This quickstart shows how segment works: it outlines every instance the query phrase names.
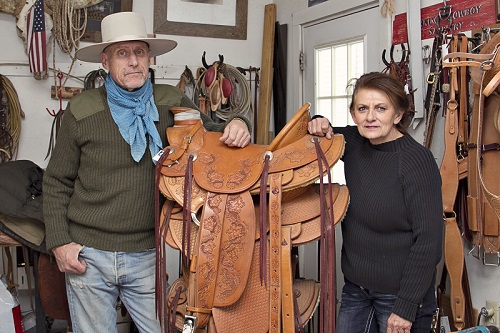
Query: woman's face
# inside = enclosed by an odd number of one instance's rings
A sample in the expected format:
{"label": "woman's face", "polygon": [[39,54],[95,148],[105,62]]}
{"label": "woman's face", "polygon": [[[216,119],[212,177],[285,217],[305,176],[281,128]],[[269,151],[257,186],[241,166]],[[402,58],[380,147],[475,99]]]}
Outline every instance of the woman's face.
{"label": "woman's face", "polygon": [[354,108],[351,112],[351,117],[357,126],[359,133],[373,144],[380,144],[394,140],[403,136],[397,129],[396,126],[401,119],[403,113],[395,108],[386,94],[380,90],[370,89],[361,89],[357,93],[353,104]]}

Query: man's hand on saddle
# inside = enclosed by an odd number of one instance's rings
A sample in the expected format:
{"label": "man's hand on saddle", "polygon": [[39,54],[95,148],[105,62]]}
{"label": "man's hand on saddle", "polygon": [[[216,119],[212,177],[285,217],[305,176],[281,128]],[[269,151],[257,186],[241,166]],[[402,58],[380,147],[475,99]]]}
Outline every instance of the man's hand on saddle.
{"label": "man's hand on saddle", "polygon": [[246,124],[244,121],[238,118],[234,118],[225,128],[223,134],[219,140],[225,144],[230,147],[238,147],[242,148],[246,146],[250,143],[251,137],[250,133]]}
{"label": "man's hand on saddle", "polygon": [[52,251],[56,259],[57,264],[60,271],[69,273],[82,274],[86,271],[86,264],[84,260],[78,260],[79,254],[82,248],[82,245],[73,242],[54,248]]}
{"label": "man's hand on saddle", "polygon": [[308,124],[308,132],[309,134],[318,136],[325,137],[328,139],[331,139],[333,135],[333,130],[329,121],[327,118],[319,117],[318,118],[312,119]]}

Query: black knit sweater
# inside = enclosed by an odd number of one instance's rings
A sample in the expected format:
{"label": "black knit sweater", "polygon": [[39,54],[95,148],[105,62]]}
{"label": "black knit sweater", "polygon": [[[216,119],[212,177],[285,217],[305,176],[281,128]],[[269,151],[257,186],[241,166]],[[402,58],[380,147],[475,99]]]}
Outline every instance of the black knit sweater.
{"label": "black knit sweater", "polygon": [[[111,115],[106,99],[105,88],[101,88],[85,91],[71,100],[65,111],[61,127],[58,133],[56,145],[44,175],[44,218],[46,226],[46,243],[49,250],[58,246],[73,242],[108,251],[137,251],[154,248],[154,165],[148,148],[139,163],[133,160],[129,146],[122,137]],[[168,145],[166,138],[166,128],[174,125],[173,114],[168,110],[173,106],[197,107],[190,99],[177,88],[166,85],[154,85],[154,95],[160,118],[156,125],[164,146]],[[225,126],[233,117],[225,123],[218,124],[211,121],[206,115],[202,114],[203,124],[208,131],[222,131]]]}
{"label": "black knit sweater", "polygon": [[439,170],[431,152],[408,135],[390,142],[374,145],[360,135],[356,127],[349,126],[341,128],[333,128],[334,132],[344,134],[346,142],[344,160],[346,184],[350,192],[350,205],[342,226],[343,243],[341,260],[343,273],[346,279],[369,290],[397,295],[393,313],[413,322],[419,305],[433,282],[434,270],[441,258],[443,230],[441,183]]}

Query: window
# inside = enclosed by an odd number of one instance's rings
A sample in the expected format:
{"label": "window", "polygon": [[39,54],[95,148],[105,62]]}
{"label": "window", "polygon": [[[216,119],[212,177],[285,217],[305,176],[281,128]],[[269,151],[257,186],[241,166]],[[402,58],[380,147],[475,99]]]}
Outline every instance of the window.
{"label": "window", "polygon": [[[354,125],[349,112],[350,95],[353,91],[349,88],[352,81],[360,76],[365,72],[364,63],[364,40],[361,38],[338,44],[323,46],[315,50],[315,106],[316,114],[321,115],[329,119],[333,126],[339,126]],[[343,162],[339,161],[332,169],[332,181],[341,184],[345,184]]]}
{"label": "window", "polygon": [[328,118],[334,126],[344,126],[353,123],[349,114],[348,109],[350,101],[350,97],[347,88],[352,79],[359,77],[364,73],[364,43],[363,39],[359,39],[339,44],[331,45],[322,47],[316,50],[315,54],[316,58],[315,78],[316,86],[315,93],[316,113]]}

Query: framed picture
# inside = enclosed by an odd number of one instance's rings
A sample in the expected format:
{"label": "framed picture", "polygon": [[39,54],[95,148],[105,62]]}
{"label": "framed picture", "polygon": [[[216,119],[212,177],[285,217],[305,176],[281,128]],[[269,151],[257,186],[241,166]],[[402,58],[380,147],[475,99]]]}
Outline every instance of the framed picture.
{"label": "framed picture", "polygon": [[308,2],[308,7],[310,7],[323,2],[328,1],[326,0],[307,0]]}
{"label": "framed picture", "polygon": [[248,0],[154,0],[154,33],[162,34],[219,38],[245,40],[247,36],[247,24]]}
{"label": "framed picture", "polygon": [[101,22],[104,17],[110,14],[127,11],[132,11],[133,0],[105,0],[95,5],[91,6],[87,8],[87,23],[85,33],[81,40],[87,42],[93,42],[97,43],[102,42],[101,29]]}

